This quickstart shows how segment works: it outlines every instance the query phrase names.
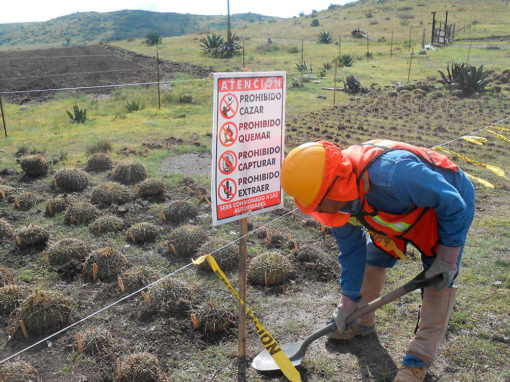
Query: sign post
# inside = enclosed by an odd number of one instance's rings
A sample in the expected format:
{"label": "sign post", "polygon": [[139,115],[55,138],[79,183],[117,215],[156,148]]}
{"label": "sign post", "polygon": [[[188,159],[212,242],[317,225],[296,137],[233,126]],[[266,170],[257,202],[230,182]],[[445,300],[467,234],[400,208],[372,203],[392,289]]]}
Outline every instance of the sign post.
{"label": "sign post", "polygon": [[[241,239],[239,245],[239,295],[242,300],[246,302],[246,280],[248,217],[283,207],[283,197],[280,184],[280,169],[284,153],[285,99],[286,79],[285,72],[243,72],[239,73],[214,73],[214,80],[212,163],[211,194],[213,226],[240,220],[239,231]],[[240,313],[238,343],[238,355],[239,359],[238,380],[243,382],[246,378],[246,312],[244,306],[240,303]]]}

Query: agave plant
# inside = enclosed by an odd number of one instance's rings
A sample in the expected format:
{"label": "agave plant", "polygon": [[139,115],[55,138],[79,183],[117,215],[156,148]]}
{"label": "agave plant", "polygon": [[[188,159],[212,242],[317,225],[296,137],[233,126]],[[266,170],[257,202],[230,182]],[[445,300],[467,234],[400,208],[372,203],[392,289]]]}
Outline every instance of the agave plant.
{"label": "agave plant", "polygon": [[325,71],[327,71],[331,69],[332,68],[332,64],[328,62],[326,62],[322,64],[322,69]]}
{"label": "agave plant", "polygon": [[87,118],[86,112],[87,113],[86,109],[80,109],[77,105],[73,105],[73,112],[67,111],[66,112],[72,123],[82,123],[86,122]]}
{"label": "agave plant", "polygon": [[465,96],[469,96],[476,92],[480,92],[484,91],[485,87],[490,83],[490,79],[488,79],[489,72],[484,70],[482,65],[478,68],[474,66],[463,63],[462,64],[456,63],[452,63],[447,65],[447,76],[441,71],[439,71],[441,78],[440,82],[446,86],[451,90],[462,90]]}
{"label": "agave plant", "polygon": [[340,67],[351,67],[354,61],[354,59],[351,55],[347,54],[345,54],[336,57],[333,62],[337,62],[335,63]]}
{"label": "agave plant", "polygon": [[304,61],[303,64],[296,64],[296,68],[298,72],[308,72],[309,70],[306,61]]}
{"label": "agave plant", "polygon": [[443,79],[439,81],[446,86],[451,86],[452,83],[457,82],[461,75],[466,71],[467,67],[468,66],[464,63],[461,64],[457,63],[452,63],[447,65],[447,77],[442,71],[438,71]]}
{"label": "agave plant", "polygon": [[320,32],[317,37],[319,43],[321,43],[328,44],[332,42],[332,38],[330,33],[328,32]]}
{"label": "agave plant", "polygon": [[219,48],[224,42],[224,38],[214,33],[211,34],[207,34],[207,36],[200,39],[200,45],[206,54],[209,53],[213,54],[217,48]]}

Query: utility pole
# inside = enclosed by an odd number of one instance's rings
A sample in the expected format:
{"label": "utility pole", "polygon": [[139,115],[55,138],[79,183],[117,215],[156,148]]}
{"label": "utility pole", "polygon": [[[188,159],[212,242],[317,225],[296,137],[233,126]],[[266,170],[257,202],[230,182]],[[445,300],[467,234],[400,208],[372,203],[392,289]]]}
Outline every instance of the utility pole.
{"label": "utility pole", "polygon": [[432,23],[432,27],[431,42],[431,46],[434,45],[434,37],[435,25],[436,21],[435,20],[436,12],[434,12],[436,11],[432,12],[433,18]]}
{"label": "utility pole", "polygon": [[230,14],[230,9],[229,0],[227,0],[227,8],[228,18],[227,35],[227,41],[230,45],[231,39],[231,31]]}

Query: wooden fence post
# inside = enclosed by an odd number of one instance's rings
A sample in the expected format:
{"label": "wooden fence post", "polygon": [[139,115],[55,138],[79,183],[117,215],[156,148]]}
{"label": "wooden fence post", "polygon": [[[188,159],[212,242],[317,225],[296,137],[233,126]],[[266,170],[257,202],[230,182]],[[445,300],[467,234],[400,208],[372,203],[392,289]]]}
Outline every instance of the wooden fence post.
{"label": "wooden fence post", "polygon": [[9,136],[8,135],[7,132],[5,119],[3,106],[1,96],[0,97],[0,107],[2,118],[2,119],[4,130],[5,137]]}
{"label": "wooden fence post", "polygon": [[158,46],[156,43],[157,51],[156,67],[157,75],[157,82],[158,100],[158,109],[162,108],[161,107],[160,88],[160,82],[159,63],[159,53]]}

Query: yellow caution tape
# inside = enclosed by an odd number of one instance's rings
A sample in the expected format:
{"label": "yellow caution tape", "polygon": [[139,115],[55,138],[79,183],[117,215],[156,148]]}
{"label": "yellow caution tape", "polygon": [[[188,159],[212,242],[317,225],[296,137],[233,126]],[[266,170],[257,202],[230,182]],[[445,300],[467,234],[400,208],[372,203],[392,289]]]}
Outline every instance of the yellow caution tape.
{"label": "yellow caution tape", "polygon": [[475,160],[473,160],[461,154],[445,148],[441,146],[435,146],[434,149],[437,149],[458,157],[459,158],[467,162],[487,169],[499,176],[510,180],[509,178],[505,176],[505,173],[503,169],[497,166],[491,165],[486,164]]}
{"label": "yellow caution tape", "polygon": [[497,126],[491,126],[492,129],[496,129],[497,130],[506,132],[510,132],[510,128],[501,127]]}
{"label": "yellow caution tape", "polygon": [[495,188],[493,184],[485,180],[478,177],[472,175],[464,171],[464,172],[468,178],[478,182],[487,187],[490,188],[494,189]]}
{"label": "yellow caution tape", "polygon": [[510,139],[503,135],[495,132],[489,129],[487,129],[487,131],[494,135],[497,138],[506,142],[510,143]]}
{"label": "yellow caution tape", "polygon": [[239,301],[253,321],[256,327],[259,338],[262,343],[283,373],[291,382],[301,382],[301,378],[300,374],[291,362],[276,340],[260,322],[248,306],[247,306],[238,293],[232,286],[226,276],[217,264],[213,256],[209,254],[200,257],[196,260],[192,260],[195,265],[198,265],[207,260],[211,268],[224,283],[231,292]]}
{"label": "yellow caution tape", "polygon": [[487,138],[476,136],[469,135],[467,136],[463,136],[462,138],[467,141],[478,145],[482,145],[487,142]]}
{"label": "yellow caution tape", "polygon": [[[382,247],[389,252],[394,251],[398,255],[400,259],[406,261],[409,259],[405,255],[397,246],[393,240],[387,235],[376,233],[370,230],[363,226],[366,231],[371,235],[373,240],[375,241]],[[355,217],[351,216],[349,219],[349,223],[355,226],[362,226],[361,222]]]}

